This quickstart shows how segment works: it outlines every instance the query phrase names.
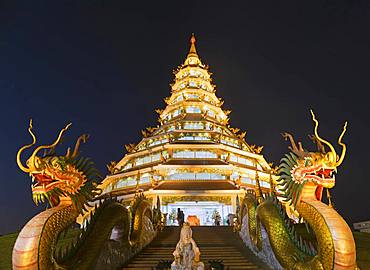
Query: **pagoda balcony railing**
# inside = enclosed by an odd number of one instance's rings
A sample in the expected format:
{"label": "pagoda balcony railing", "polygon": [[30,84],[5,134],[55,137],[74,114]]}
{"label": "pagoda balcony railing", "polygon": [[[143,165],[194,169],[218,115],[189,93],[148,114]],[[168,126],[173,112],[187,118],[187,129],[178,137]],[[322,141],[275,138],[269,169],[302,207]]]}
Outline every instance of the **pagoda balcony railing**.
{"label": "pagoda balcony railing", "polygon": [[192,178],[184,179],[170,179],[166,178],[160,181],[232,181],[229,179],[209,179],[211,178],[205,179],[196,179]]}

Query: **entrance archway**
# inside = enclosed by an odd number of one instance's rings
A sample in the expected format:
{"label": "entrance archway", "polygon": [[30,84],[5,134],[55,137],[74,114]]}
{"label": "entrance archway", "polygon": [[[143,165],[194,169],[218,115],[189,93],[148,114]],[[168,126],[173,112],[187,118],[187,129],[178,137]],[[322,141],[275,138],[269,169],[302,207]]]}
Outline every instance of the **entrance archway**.
{"label": "entrance archway", "polygon": [[215,201],[181,201],[170,203],[164,206],[163,207],[162,212],[167,213],[167,225],[178,225],[176,218],[178,209],[179,208],[184,212],[185,218],[185,222],[189,216],[196,216],[199,220],[200,226],[215,226],[213,216],[217,213],[221,216],[220,225],[227,225],[227,221],[228,215],[232,213],[232,206],[222,203]]}

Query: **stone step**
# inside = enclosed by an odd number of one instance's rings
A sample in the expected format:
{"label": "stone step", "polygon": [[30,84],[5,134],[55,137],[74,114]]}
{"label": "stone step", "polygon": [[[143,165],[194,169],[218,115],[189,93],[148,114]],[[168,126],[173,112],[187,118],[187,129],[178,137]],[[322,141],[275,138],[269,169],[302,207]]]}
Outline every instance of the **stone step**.
{"label": "stone step", "polygon": [[[257,269],[268,269],[249,251],[247,249],[239,236],[232,231],[231,227],[223,226],[218,227],[204,226],[192,227],[193,233],[193,238],[199,247],[201,254],[201,259],[206,265],[209,260],[222,260],[225,266],[225,269],[229,268],[230,270]],[[145,270],[145,269],[152,270],[157,265],[160,260],[173,260],[173,252],[179,239],[180,227],[166,227],[163,232],[138,254],[124,267],[121,269],[130,270],[138,269]]]}

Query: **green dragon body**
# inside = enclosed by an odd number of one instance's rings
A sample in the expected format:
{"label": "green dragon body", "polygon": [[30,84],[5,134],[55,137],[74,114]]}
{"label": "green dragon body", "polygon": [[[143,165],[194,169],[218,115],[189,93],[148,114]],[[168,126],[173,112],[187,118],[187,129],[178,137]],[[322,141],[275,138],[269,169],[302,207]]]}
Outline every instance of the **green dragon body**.
{"label": "green dragon body", "polygon": [[[353,235],[348,225],[332,206],[321,202],[323,188],[332,188],[335,184],[334,174],[345,157],[346,147],[341,141],[346,129],[346,124],[338,141],[343,148],[341,156],[337,156],[333,146],[318,135],[318,122],[311,111],[315,126],[315,141],[320,152],[305,152],[300,142],[298,148],[290,134],[285,133],[284,137],[292,142],[291,153],[283,158],[278,171],[280,176],[279,181],[280,194],[275,194],[275,190],[271,188],[271,194],[263,196],[260,189],[246,194],[240,208],[239,219],[243,222],[241,227],[246,239],[256,254],[263,258],[277,269],[294,269],[301,270],[306,269],[341,270],[358,269],[356,265],[356,253]],[[315,239],[313,243],[299,236],[296,229],[298,223],[303,222],[313,231]],[[264,255],[267,249],[272,251],[273,256]],[[288,217],[287,213],[293,213],[295,221]],[[330,152],[325,152],[324,143],[330,148]],[[281,195],[283,204],[277,199]]]}
{"label": "green dragon body", "polygon": [[[32,143],[21,148],[17,155],[17,162],[20,168],[32,177],[32,188],[33,198],[36,204],[47,201],[51,208],[44,211],[34,217],[24,226],[19,235],[14,246],[12,259],[13,269],[47,269],[94,269],[104,246],[111,236],[113,228],[120,228],[120,237],[121,246],[133,252],[143,233],[143,223],[148,220],[153,221],[151,203],[142,196],[138,196],[132,208],[133,214],[121,203],[114,199],[108,199],[98,202],[91,202],[101,192],[96,183],[100,178],[90,159],[78,158],[78,149],[81,142],[86,142],[88,136],[84,135],[78,139],[72,154],[69,148],[65,156],[58,156],[53,153],[56,146],[60,141],[64,132],[68,129],[69,125],[62,129],[56,141],[50,145],[37,147],[24,167],[21,163],[21,154],[24,150],[33,146],[36,142],[36,138],[32,131],[32,122],[30,122],[29,132],[33,139]],[[66,249],[57,249],[59,237],[69,228],[75,224],[78,216],[89,210],[93,212],[90,218],[86,220],[84,228],[76,240]],[[42,149],[51,149],[43,158],[36,155]]]}

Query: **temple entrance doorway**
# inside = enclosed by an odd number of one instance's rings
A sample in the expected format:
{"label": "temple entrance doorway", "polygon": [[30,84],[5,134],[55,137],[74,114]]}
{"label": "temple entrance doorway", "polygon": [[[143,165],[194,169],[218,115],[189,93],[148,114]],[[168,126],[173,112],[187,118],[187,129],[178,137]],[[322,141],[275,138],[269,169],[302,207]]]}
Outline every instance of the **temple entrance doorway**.
{"label": "temple entrance doorway", "polygon": [[201,226],[215,226],[215,218],[218,214],[219,218],[219,225],[228,225],[227,223],[228,215],[232,213],[232,206],[228,205],[215,201],[181,201],[167,204],[162,206],[162,211],[167,214],[167,225],[178,225],[177,219],[177,214],[178,208],[184,212],[185,220],[186,221],[190,222],[192,226],[200,225]]}

